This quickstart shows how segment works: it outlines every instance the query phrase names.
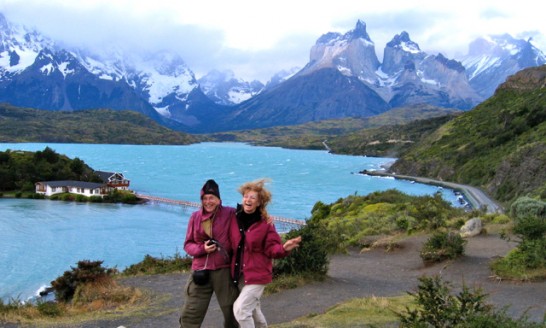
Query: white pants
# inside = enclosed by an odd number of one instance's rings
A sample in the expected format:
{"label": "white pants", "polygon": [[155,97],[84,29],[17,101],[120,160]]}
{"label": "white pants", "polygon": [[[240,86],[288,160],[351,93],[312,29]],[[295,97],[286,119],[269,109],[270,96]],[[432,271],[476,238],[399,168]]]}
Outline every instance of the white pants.
{"label": "white pants", "polygon": [[242,289],[237,299],[233,305],[233,309],[235,317],[241,328],[252,328],[256,327],[265,328],[267,327],[267,323],[260,306],[260,299],[264,291],[265,285],[245,285]]}

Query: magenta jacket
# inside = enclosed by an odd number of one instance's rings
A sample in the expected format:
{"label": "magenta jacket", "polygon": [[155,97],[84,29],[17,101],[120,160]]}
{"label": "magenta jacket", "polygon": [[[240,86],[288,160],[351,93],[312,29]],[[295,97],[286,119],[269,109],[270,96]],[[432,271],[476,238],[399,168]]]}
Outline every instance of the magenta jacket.
{"label": "magenta jacket", "polygon": [[[263,219],[250,226],[246,233],[243,253],[242,268],[242,272],[245,284],[269,284],[272,280],[272,259],[286,257],[290,252],[285,251],[280,237],[275,228],[274,224],[269,224]],[[237,218],[231,221],[230,235],[231,245],[234,252],[232,259],[231,267],[232,277],[235,272],[236,250],[241,239],[241,235],[237,222]]]}
{"label": "magenta jacket", "polygon": [[217,240],[220,244],[219,250],[209,254],[207,262],[207,254],[204,249],[204,242],[210,239],[201,226],[201,221],[208,219],[211,213],[204,214],[202,208],[192,213],[188,225],[186,237],[184,244],[184,249],[187,254],[193,257],[192,266],[192,270],[199,270],[204,269],[206,264],[206,269],[213,270],[230,267],[232,252],[231,244],[229,241],[229,228],[232,221],[236,221],[235,216],[235,209],[231,207],[224,207],[220,203],[216,216],[213,220],[212,229],[213,238]]}

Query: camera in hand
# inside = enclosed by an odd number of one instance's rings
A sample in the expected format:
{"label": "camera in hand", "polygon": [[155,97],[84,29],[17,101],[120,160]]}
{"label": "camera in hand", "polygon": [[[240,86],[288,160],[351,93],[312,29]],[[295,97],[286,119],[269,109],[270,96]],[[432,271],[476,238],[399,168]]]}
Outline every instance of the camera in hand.
{"label": "camera in hand", "polygon": [[214,239],[211,239],[207,241],[207,246],[210,246],[214,244],[214,246],[215,244],[218,248],[220,245],[218,241]]}

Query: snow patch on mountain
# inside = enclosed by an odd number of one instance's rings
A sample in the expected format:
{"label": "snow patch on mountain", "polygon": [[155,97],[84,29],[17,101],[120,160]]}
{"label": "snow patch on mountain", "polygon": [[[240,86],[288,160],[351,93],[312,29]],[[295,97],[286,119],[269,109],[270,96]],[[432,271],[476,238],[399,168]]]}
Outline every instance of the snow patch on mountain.
{"label": "snow patch on mountain", "polygon": [[249,99],[263,91],[264,86],[261,82],[256,80],[249,82],[236,78],[232,70],[217,71],[219,70],[212,70],[202,77],[197,81],[204,94],[217,104],[226,105],[233,105],[238,104]]}

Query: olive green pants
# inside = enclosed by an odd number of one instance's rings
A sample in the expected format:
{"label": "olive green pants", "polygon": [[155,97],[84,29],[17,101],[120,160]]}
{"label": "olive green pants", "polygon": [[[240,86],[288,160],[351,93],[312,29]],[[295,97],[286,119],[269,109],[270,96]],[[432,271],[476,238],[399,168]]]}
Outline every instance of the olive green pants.
{"label": "olive green pants", "polygon": [[209,281],[204,285],[197,285],[192,279],[191,274],[188,278],[185,288],[185,301],[182,309],[182,313],[179,320],[181,328],[196,328],[200,327],[205,317],[213,293],[215,294],[224,317],[224,327],[229,328],[238,327],[233,311],[233,304],[238,296],[238,290],[232,283],[229,267],[221,269],[210,271]]}

